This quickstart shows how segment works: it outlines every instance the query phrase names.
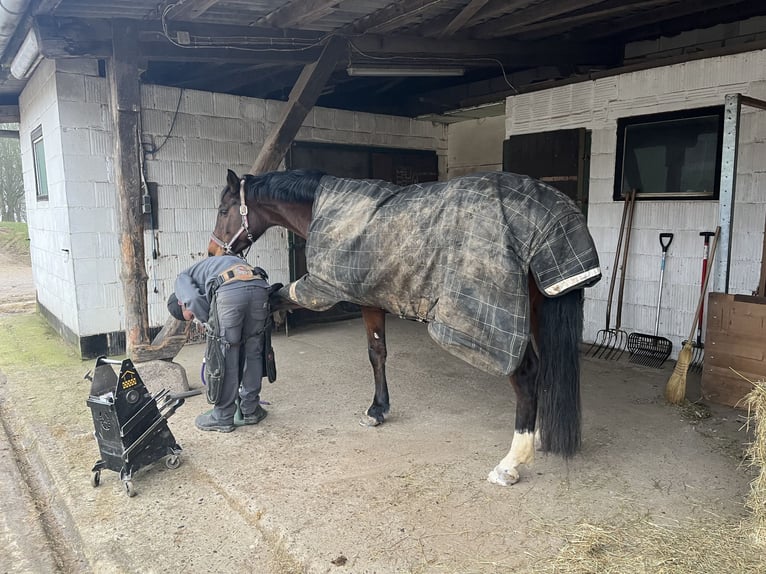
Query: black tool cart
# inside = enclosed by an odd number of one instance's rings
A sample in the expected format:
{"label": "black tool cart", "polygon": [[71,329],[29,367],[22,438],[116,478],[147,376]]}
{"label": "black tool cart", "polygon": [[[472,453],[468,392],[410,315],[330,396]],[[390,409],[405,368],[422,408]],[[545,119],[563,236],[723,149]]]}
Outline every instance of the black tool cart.
{"label": "black tool cart", "polygon": [[[167,420],[183,402],[184,398],[174,397],[166,390],[161,390],[152,397],[130,359],[120,361],[99,357],[93,372],[90,395],[87,401],[92,413],[101,458],[92,469],[91,485],[95,487],[100,484],[101,470],[108,469],[119,473],[127,495],[131,498],[136,493],[132,479],[138,470],[164,457],[166,468],[175,469],[180,465],[179,453],[181,449],[167,425]],[[119,376],[115,373],[112,365],[121,365]]]}

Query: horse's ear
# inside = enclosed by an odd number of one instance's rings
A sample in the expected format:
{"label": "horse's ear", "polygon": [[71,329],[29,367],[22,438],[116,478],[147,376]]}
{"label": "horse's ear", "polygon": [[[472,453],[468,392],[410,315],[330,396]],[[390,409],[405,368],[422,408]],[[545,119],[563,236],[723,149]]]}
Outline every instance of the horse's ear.
{"label": "horse's ear", "polygon": [[235,172],[229,169],[227,173],[227,184],[230,188],[234,190],[238,190],[240,183],[240,179]]}

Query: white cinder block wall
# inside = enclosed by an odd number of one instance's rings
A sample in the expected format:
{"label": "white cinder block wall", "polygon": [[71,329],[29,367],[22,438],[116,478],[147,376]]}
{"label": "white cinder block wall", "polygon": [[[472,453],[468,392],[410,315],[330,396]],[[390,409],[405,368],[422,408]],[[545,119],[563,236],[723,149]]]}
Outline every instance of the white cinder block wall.
{"label": "white cinder block wall", "polygon": [[[604,277],[598,285],[586,291],[584,340],[591,341],[604,325],[607,295],[623,205],[612,200],[615,173],[617,120],[624,117],[723,104],[725,94],[738,93],[766,100],[766,50],[700,60],[564,86],[508,98],[506,106],[506,136],[582,127],[592,132],[588,222],[599,251]],[[668,253],[664,284],[659,333],[674,341],[674,356],[688,334],[698,297],[701,271],[702,240],[698,232],[714,230],[718,222],[718,201],[641,201],[636,204],[634,224],[627,269],[622,327],[628,332],[654,333],[661,250],[658,237],[660,232],[673,232],[675,236]],[[766,112],[743,107],[732,245],[730,292],[750,294],[757,286],[766,211]]]}
{"label": "white cinder block wall", "polygon": [[[30,242],[30,252],[38,300],[42,306],[55,314],[63,328],[76,333],[79,329],[72,248],[70,238],[70,218],[64,174],[63,133],[60,122],[57,99],[56,71],[53,62],[43,60],[20,97],[20,145]],[[49,199],[38,200],[36,194],[36,179],[32,152],[31,133],[41,125],[43,130]]]}
{"label": "white cinder block wall", "polygon": [[[107,78],[99,76],[97,61],[44,61],[21,96],[21,137],[34,271],[40,301],[49,312],[80,337],[124,330],[123,294],[120,279],[119,221],[114,181],[112,123]],[[150,326],[163,325],[167,317],[166,300],[178,272],[205,255],[221,191],[229,168],[240,174],[249,170],[271,127],[277,121],[284,103],[145,84],[142,88],[142,143],[149,152],[145,164],[147,181],[158,183],[157,232],[145,231]],[[446,172],[447,128],[442,123],[318,108],[311,111],[295,140],[301,141],[437,151],[441,176]],[[289,282],[287,236],[282,228],[273,228],[251,249],[248,260],[267,269],[273,282]],[[50,193],[49,202],[35,202],[30,131],[43,124]]]}

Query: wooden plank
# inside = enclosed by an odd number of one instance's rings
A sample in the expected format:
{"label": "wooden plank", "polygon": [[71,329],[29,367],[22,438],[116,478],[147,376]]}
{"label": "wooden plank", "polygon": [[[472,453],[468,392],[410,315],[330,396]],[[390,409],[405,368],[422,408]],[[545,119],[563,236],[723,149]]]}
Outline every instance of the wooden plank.
{"label": "wooden plank", "polygon": [[383,32],[389,29],[400,27],[415,14],[427,8],[434,3],[434,0],[402,0],[398,2],[393,2],[386,7],[358,19],[344,26],[336,31],[340,34],[357,34],[367,32]]}
{"label": "wooden plank", "polygon": [[263,25],[267,25],[279,28],[289,27],[293,26],[300,27],[320,19],[325,16],[334,12],[341,0],[304,0],[300,2],[290,2],[277,8],[265,16],[257,20],[256,24]]}
{"label": "wooden plank", "polygon": [[591,7],[599,4],[604,0],[550,0],[532,5],[527,8],[516,11],[507,16],[497,18],[475,27],[471,28],[473,37],[482,38],[495,37],[537,22],[547,20],[564,14]]}
{"label": "wooden plank", "polygon": [[732,368],[751,381],[766,379],[766,302],[762,299],[713,292],[709,294],[708,315],[702,383],[703,395],[706,399],[734,407],[751,389],[750,383],[735,373]]}
{"label": "wooden plank", "polygon": [[451,21],[442,31],[439,35],[439,37],[451,36],[461,29],[475,16],[477,12],[487,4],[489,0],[471,0]]}
{"label": "wooden plank", "polygon": [[344,55],[346,48],[346,43],[344,39],[338,36],[332,36],[326,45],[318,61],[305,67],[292,89],[279,121],[273,128],[266,140],[251,170],[253,175],[276,170],[284,157],[291,143],[309,112],[322,92],[340,57]]}
{"label": "wooden plank", "polygon": [[175,20],[192,20],[197,18],[204,14],[209,9],[218,3],[221,0],[185,0],[175,3],[166,15],[167,18]]}
{"label": "wooden plank", "polygon": [[762,260],[761,263],[759,284],[757,290],[756,294],[760,297],[766,297],[766,219],[764,225],[764,230],[762,250],[761,256]]}
{"label": "wooden plank", "polygon": [[[753,389],[749,382],[744,380],[728,369],[716,368],[706,369],[703,375],[701,385],[702,394],[705,399],[715,403],[727,405],[733,407],[743,408],[742,399]],[[744,373],[742,374],[752,380],[758,380],[748,375]]]}
{"label": "wooden plank", "polygon": [[137,346],[146,344],[148,340],[148,322],[147,275],[144,262],[144,237],[143,216],[141,212],[141,190],[138,128],[140,109],[140,91],[138,61],[137,29],[134,22],[115,20],[113,31],[113,55],[109,65],[110,101],[114,122],[115,162],[115,180],[118,196],[118,204],[121,257],[120,275],[123,288],[126,330],[126,351],[129,356]]}

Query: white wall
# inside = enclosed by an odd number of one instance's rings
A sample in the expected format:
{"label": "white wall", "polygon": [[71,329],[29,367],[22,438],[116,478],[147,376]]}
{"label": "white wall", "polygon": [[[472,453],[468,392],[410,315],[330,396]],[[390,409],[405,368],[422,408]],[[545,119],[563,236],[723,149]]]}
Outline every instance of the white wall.
{"label": "white wall", "polygon": [[[64,159],[61,140],[62,136],[57,99],[57,92],[55,66],[51,61],[43,61],[32,76],[20,98],[20,144],[26,205],[30,239],[30,252],[38,300],[45,308],[56,314],[63,325],[76,333],[79,329],[72,249],[69,233],[70,219],[64,174]],[[38,200],[36,196],[36,182],[32,152],[31,132],[42,125],[49,196],[47,200]]]}
{"label": "white wall", "polygon": [[448,125],[448,144],[447,177],[452,178],[479,171],[495,171],[502,170],[502,164],[503,142],[505,134],[505,117],[497,116],[463,121]]}
{"label": "white wall", "polygon": [[[124,330],[123,289],[120,282],[119,222],[114,181],[112,122],[107,78],[100,77],[96,61],[71,60],[55,62],[43,61],[21,97],[21,136],[34,271],[41,302],[77,335],[84,336]],[[149,229],[145,234],[149,318],[151,326],[163,325],[167,317],[166,300],[178,272],[205,256],[221,191],[229,168],[241,174],[249,170],[271,127],[278,119],[283,103],[221,94],[146,85],[142,86],[142,144],[160,150],[147,156],[145,167],[147,180],[159,184],[156,240],[159,257],[152,258],[153,238]],[[300,141],[433,150],[439,155],[440,175],[445,173],[448,134],[444,124],[405,118],[317,108],[311,111],[295,139]],[[289,271],[286,232],[281,228],[272,228],[249,253],[248,260],[267,269],[273,282],[289,282]],[[34,200],[34,183],[29,134],[41,122],[44,130],[51,200],[38,206]],[[60,249],[69,249],[68,259]]]}
{"label": "white wall", "polygon": [[[735,92],[766,100],[766,50],[746,53],[700,60],[569,85],[507,98],[506,108],[506,135],[584,127],[592,132],[588,223],[599,250],[604,278],[598,285],[586,292],[586,324],[584,338],[591,341],[604,324],[607,296],[623,204],[612,200],[618,118],[723,104],[725,95]],[[718,222],[718,201],[641,201],[636,204],[634,226],[630,247],[622,325],[627,332],[654,332],[661,251],[658,238],[660,232],[674,232],[675,237],[668,253],[659,334],[672,339],[676,351],[688,335],[699,292],[702,246],[699,231],[714,230]],[[732,248],[730,292],[750,294],[758,282],[766,203],[766,112],[743,108]]]}

